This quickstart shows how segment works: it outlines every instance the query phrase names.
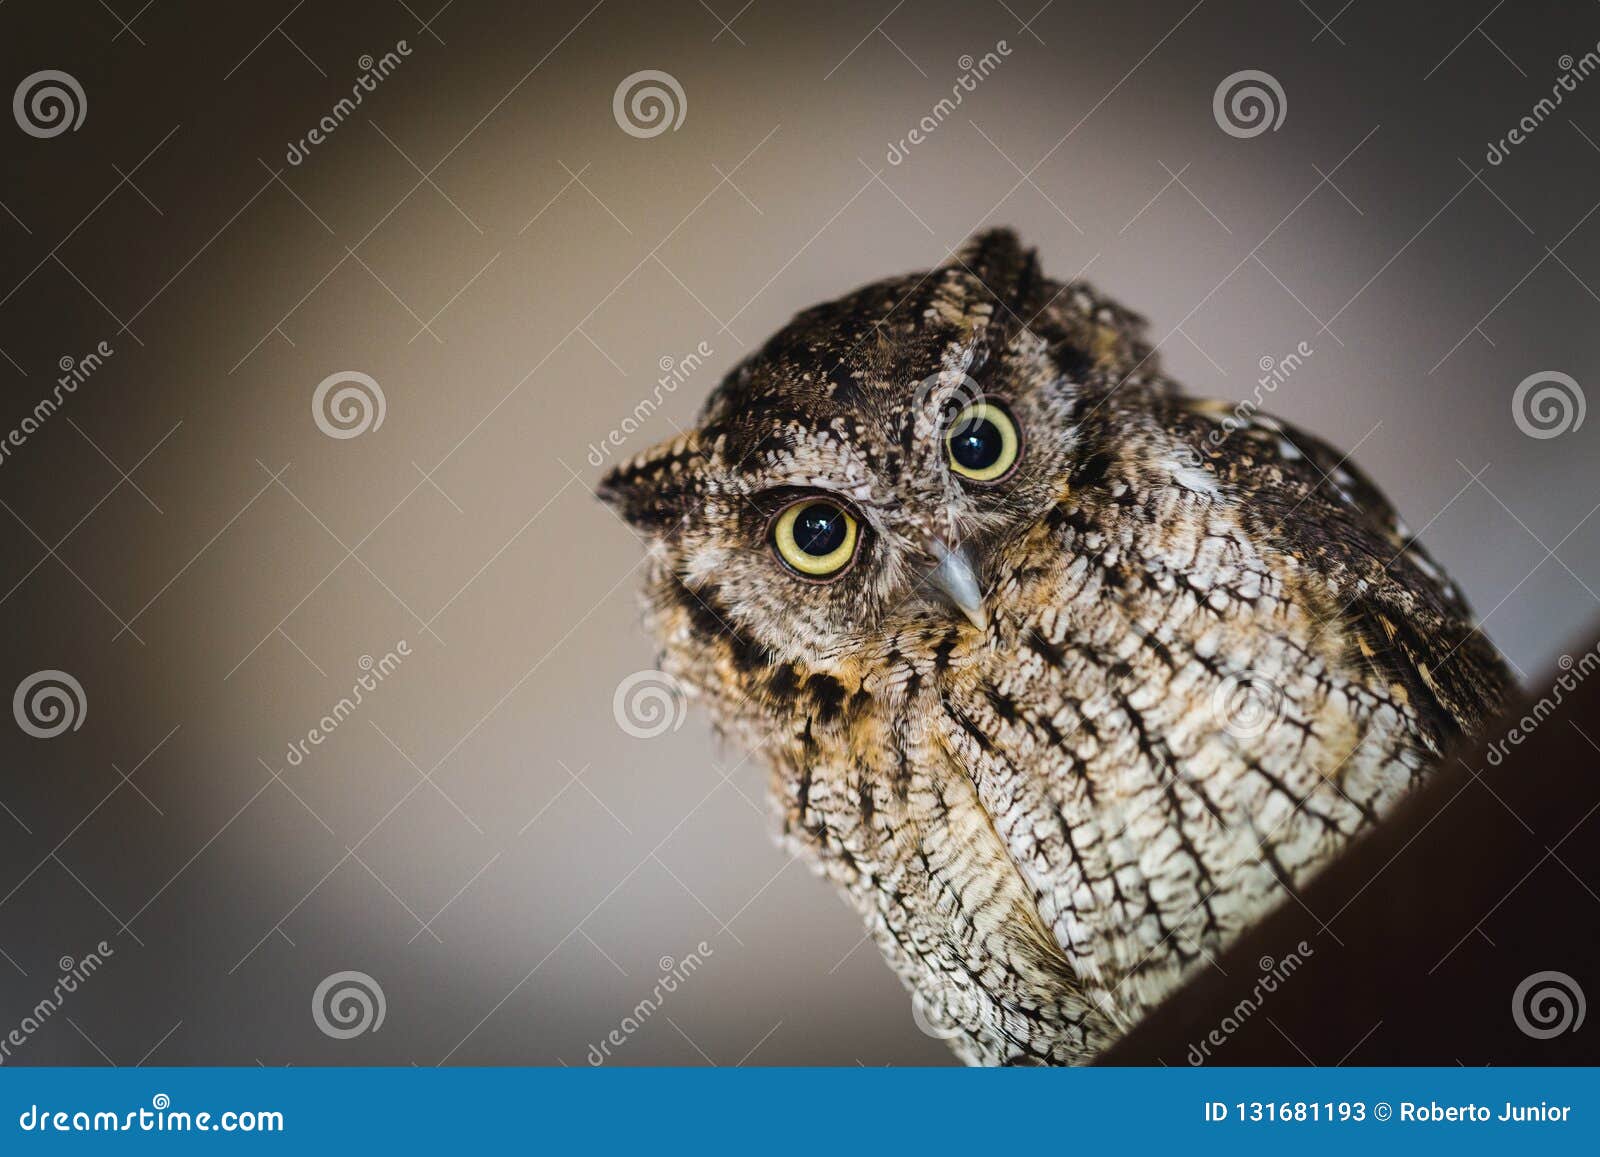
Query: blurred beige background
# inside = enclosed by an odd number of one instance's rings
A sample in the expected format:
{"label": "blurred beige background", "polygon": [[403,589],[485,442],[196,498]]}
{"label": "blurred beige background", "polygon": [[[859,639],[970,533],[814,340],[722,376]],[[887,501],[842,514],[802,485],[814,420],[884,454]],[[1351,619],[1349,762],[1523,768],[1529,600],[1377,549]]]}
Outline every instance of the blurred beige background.
{"label": "blurred beige background", "polygon": [[[116,955],[10,1058],[17,1063],[582,1063],[693,955],[694,968],[607,1052],[611,1064],[948,1064],[850,912],[768,842],[762,768],[714,742],[701,715],[649,740],[618,727],[612,698],[623,679],[653,663],[635,608],[639,543],[594,499],[592,450],[656,393],[664,359],[712,351],[616,454],[627,455],[687,424],[714,381],[799,309],[872,279],[934,264],[979,225],[1014,224],[1061,279],[1081,273],[1147,316],[1168,367],[1200,394],[1249,397],[1264,359],[1314,349],[1266,405],[1354,452],[1452,573],[1525,678],[1536,682],[1600,602],[1596,423],[1533,439],[1512,420],[1516,384],[1542,370],[1598,381],[1600,80],[1580,87],[1497,167],[1483,156],[1600,36],[1600,11],[1537,3],[1482,14],[1417,3],[935,4],[618,3],[408,3],[54,6],[17,0],[0,10],[5,86],[48,68],[72,74],[88,102],[81,128],[39,139],[6,120],[0,197],[0,429],[17,428],[72,360],[106,342],[113,352],[0,467],[5,693],[39,670],[68,671],[84,688],[82,726],[48,740],[0,727],[0,1034],[51,990],[59,963],[107,940]],[[310,1009],[319,981],[345,969],[369,974],[385,994],[382,1028],[345,1040],[321,1032]],[[1282,126],[1246,139],[1223,132],[1212,112],[1218,83],[1245,68],[1270,72],[1285,93]],[[384,422],[352,438],[329,438],[312,418],[317,384],[344,370],[370,375],[384,394]],[[613,115],[614,90],[639,70],[666,71],[682,87],[682,124],[653,137],[629,135]],[[408,648],[359,708],[295,763],[289,749],[401,640]],[[296,165],[286,155],[402,39],[410,52]],[[887,155],[1002,40],[1002,61],[896,165]]]}

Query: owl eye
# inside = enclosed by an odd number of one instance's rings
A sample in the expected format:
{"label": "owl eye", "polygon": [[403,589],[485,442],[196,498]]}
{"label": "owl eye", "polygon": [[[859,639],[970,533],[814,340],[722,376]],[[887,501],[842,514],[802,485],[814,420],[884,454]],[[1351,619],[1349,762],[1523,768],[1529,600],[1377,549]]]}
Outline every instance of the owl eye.
{"label": "owl eye", "polygon": [[811,579],[831,579],[843,574],[855,557],[858,541],[858,521],[837,502],[815,497],[807,497],[791,504],[780,512],[772,525],[771,535],[773,548],[782,562],[802,576]]}
{"label": "owl eye", "polygon": [[946,429],[945,439],[950,466],[958,475],[971,481],[988,484],[1000,481],[1010,473],[1019,460],[1022,442],[1020,429],[1008,411],[995,401],[982,401],[966,407],[957,414]]}

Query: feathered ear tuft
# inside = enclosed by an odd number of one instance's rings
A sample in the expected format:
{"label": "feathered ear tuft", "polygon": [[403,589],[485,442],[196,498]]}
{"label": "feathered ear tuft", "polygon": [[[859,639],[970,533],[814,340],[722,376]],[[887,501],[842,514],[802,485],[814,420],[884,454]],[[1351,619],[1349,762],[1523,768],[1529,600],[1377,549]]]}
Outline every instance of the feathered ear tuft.
{"label": "feathered ear tuft", "polygon": [[943,268],[967,281],[974,278],[982,288],[979,296],[968,301],[987,300],[998,304],[988,323],[994,343],[1003,344],[1023,320],[1032,318],[1046,301],[1041,292],[1045,284],[1035,250],[1023,246],[1015,232],[1007,228],[995,228],[973,235]]}
{"label": "feathered ear tuft", "polygon": [[1023,247],[1014,230],[1002,227],[990,229],[973,235],[960,249],[950,264],[955,268],[964,268],[979,278],[999,296],[1005,296],[1006,289],[1020,280],[1037,279],[1038,271],[1036,251]]}
{"label": "feathered ear tuft", "polygon": [[663,533],[677,523],[703,493],[706,462],[698,432],[692,432],[656,445],[612,470],[600,483],[598,495],[632,525],[646,532]]}

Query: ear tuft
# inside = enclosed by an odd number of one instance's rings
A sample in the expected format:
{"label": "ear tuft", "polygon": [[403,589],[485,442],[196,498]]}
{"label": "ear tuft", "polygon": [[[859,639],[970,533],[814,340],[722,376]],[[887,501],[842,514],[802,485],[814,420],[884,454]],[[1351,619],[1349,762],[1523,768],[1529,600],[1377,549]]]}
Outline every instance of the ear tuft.
{"label": "ear tuft", "polygon": [[704,475],[707,459],[702,450],[698,432],[691,432],[657,445],[613,469],[600,483],[598,495],[632,525],[644,531],[662,532],[678,521],[704,489]]}

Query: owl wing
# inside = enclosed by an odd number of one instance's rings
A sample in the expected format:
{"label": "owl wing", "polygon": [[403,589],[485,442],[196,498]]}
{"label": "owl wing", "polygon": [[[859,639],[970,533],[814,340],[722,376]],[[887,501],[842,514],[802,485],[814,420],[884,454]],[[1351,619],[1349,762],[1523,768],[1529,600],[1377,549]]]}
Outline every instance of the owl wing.
{"label": "owl wing", "polygon": [[[1393,505],[1346,454],[1289,423],[1258,413],[1237,420],[1233,404],[1180,398],[1173,407],[1188,417],[1195,446],[1218,478],[1249,498],[1245,514],[1258,538],[1300,560],[1326,587],[1308,590],[1309,597],[1328,599],[1320,617],[1338,622],[1353,651],[1347,658],[1385,685],[1400,685],[1415,708],[1436,750],[1479,727],[1498,710],[1513,682],[1503,659],[1482,632],[1462,594],[1403,522]],[[1219,411],[1238,424],[1219,442]]]}

